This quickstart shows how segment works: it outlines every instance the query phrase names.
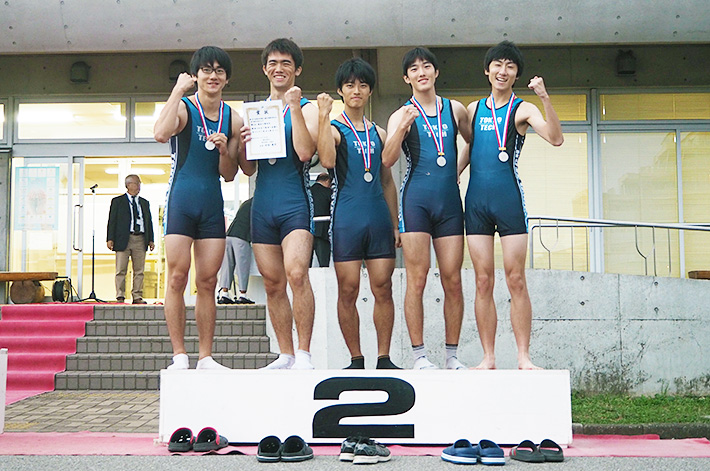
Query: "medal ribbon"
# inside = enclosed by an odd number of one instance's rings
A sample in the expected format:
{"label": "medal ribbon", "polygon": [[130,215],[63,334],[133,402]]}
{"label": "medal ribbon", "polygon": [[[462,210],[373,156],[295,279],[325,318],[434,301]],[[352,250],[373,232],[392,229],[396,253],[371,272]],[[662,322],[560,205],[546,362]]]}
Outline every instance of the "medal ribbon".
{"label": "medal ribbon", "polygon": [[438,97],[437,98],[436,109],[437,107],[437,123],[439,132],[438,141],[436,135],[433,129],[423,108],[415,98],[416,97],[412,96],[411,101],[415,106],[418,110],[420,114],[423,118],[430,132],[433,139],[439,156],[444,156],[443,137],[442,127],[441,116],[442,107],[439,106]]}
{"label": "medal ribbon", "polygon": [[369,130],[366,121],[363,115],[363,124],[365,129],[367,145],[367,152],[365,152],[365,147],[361,140],[355,127],[352,122],[343,110],[342,114],[347,126],[352,130],[356,138],[361,150],[361,154],[363,157],[364,166],[366,172],[369,172],[371,167],[371,158],[370,139]]}
{"label": "medal ribbon", "polygon": [[[204,112],[198,97],[198,93],[196,91],[195,95],[195,99],[199,114],[201,118],[206,139],[211,133],[209,129],[208,129]],[[214,132],[219,132],[221,130],[223,119],[224,101],[220,100],[219,118],[217,130]]]}
{"label": "medal ribbon", "polygon": [[510,98],[507,109],[502,138],[501,138],[497,122],[495,111],[496,109],[492,93],[491,95],[491,107],[493,119],[493,122],[497,140],[499,145],[499,151],[506,151],[505,143],[506,143],[508,128],[509,119],[511,112],[512,108],[512,104],[515,99],[515,95],[513,91]]}
{"label": "medal ribbon", "polygon": [[[283,114],[282,116],[284,120],[286,115],[290,109],[290,105],[286,105],[283,109]],[[265,100],[267,101],[271,101],[271,97],[270,96]]]}

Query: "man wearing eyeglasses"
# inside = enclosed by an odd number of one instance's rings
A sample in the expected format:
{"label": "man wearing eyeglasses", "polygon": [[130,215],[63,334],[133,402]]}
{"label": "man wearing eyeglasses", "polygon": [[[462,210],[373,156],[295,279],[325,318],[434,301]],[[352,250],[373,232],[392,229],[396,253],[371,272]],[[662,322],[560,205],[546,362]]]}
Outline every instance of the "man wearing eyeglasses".
{"label": "man wearing eyeglasses", "polygon": [[107,230],[107,247],[111,250],[116,252],[116,268],[115,281],[117,302],[121,303],[125,302],[125,281],[129,260],[131,260],[133,274],[131,292],[133,304],[147,304],[143,299],[143,286],[146,252],[149,247],[152,252],[154,248],[154,234],[149,202],[145,199],[138,196],[141,186],[141,181],[139,175],[131,174],[125,178],[126,193],[112,199],[110,209]]}
{"label": "man wearing eyeglasses", "polygon": [[[231,182],[237,173],[239,155],[244,153],[239,131],[243,124],[242,117],[222,101],[222,93],[231,75],[231,59],[223,49],[207,45],[195,52],[190,63],[190,73],[181,73],[154,127],[155,139],[159,142],[171,142],[172,168],[164,219],[165,233],[165,250],[168,269],[168,279],[164,310],[173,349],[173,362],[167,369],[189,369],[189,360],[184,343],[185,321],[184,291],[187,285],[191,262],[191,253],[194,249],[196,296],[195,311],[199,340],[199,356],[196,369],[225,369],[212,356],[216,311],[214,296],[218,272],[224,255],[226,234],[220,176]],[[198,91],[188,97],[184,96],[196,86]]]}

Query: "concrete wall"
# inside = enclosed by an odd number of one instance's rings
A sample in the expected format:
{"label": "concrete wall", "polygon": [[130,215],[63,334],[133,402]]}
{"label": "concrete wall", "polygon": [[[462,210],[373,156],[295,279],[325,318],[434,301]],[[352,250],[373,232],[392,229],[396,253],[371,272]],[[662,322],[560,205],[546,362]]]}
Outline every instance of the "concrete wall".
{"label": "concrete wall", "polygon": [[[710,365],[706,360],[710,354],[710,326],[707,320],[707,308],[710,304],[710,281],[564,271],[528,270],[527,274],[534,314],[531,347],[533,361],[546,369],[570,369],[573,389],[591,392],[698,394],[710,394]],[[312,346],[313,360],[315,367],[338,369],[349,365],[349,354],[342,339],[337,320],[337,284],[333,268],[311,268],[311,279],[316,299],[316,317]],[[441,367],[444,361],[443,293],[436,270],[431,271],[424,297],[425,319],[425,344],[431,360]],[[498,369],[517,368],[515,343],[509,318],[509,298],[502,270],[496,272],[495,300],[499,318],[496,352]],[[465,306],[463,329],[459,349],[459,359],[468,366],[475,366],[482,357],[473,309],[475,276],[473,270],[463,270]],[[391,352],[394,363],[406,368],[412,367],[411,349],[403,313],[405,269],[395,269],[393,287],[396,317]],[[377,354],[375,331],[372,319],[373,298],[364,271],[357,307],[360,313],[362,345],[368,368],[374,368]],[[266,301],[258,288],[259,278],[250,287],[250,294],[258,301]],[[272,351],[278,352],[278,346],[271,331]]]}

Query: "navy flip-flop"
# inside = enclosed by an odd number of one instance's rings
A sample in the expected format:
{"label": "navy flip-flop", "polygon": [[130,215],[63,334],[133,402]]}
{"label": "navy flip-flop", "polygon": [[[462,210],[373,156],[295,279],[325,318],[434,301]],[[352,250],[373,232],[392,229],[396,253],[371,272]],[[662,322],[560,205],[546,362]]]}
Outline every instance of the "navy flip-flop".
{"label": "navy flip-flop", "polygon": [[187,452],[192,450],[195,439],[192,431],[188,428],[179,428],[171,435],[170,440],[168,446],[168,451],[173,452]]}
{"label": "navy flip-flop", "polygon": [[226,437],[219,435],[215,429],[211,427],[204,427],[198,434],[192,449],[197,452],[202,452],[211,451],[223,448],[228,445],[228,441]]}
{"label": "navy flip-flop", "polygon": [[477,446],[478,450],[480,463],[487,465],[505,465],[505,454],[498,444],[490,440],[482,439]]}
{"label": "navy flip-flop", "polygon": [[545,461],[545,458],[535,444],[530,440],[524,440],[518,445],[512,448],[510,454],[510,458],[520,461],[534,463],[541,463]]}
{"label": "navy flip-flop", "polygon": [[539,450],[544,457],[545,461],[550,462],[564,462],[564,456],[562,448],[557,443],[550,439],[543,439],[539,446]]}

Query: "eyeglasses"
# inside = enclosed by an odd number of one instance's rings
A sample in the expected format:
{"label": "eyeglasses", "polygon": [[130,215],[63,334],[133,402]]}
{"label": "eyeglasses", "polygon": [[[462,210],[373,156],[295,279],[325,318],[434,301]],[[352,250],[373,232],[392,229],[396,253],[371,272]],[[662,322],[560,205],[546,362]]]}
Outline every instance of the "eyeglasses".
{"label": "eyeglasses", "polygon": [[226,76],[226,72],[227,73],[225,69],[220,67],[216,68],[214,68],[209,66],[205,66],[200,68],[200,69],[203,73],[207,75],[211,75],[214,71],[218,76]]}

